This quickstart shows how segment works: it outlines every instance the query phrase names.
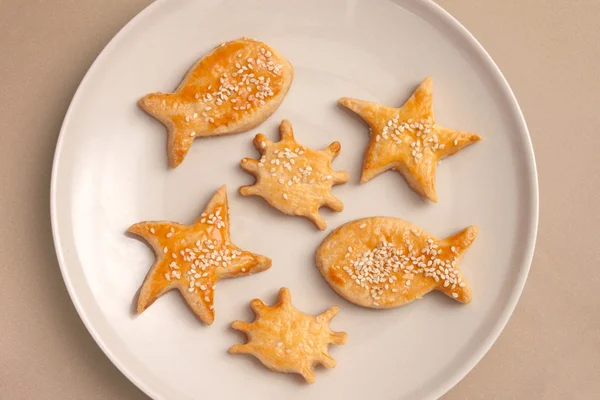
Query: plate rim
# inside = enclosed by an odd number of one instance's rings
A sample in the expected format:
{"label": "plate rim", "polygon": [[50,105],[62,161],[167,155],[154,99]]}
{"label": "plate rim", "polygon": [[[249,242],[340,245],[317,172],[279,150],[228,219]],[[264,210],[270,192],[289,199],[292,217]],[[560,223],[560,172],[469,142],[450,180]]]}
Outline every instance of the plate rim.
{"label": "plate rim", "polygon": [[[462,365],[429,393],[435,398],[440,398],[457,384],[480,362],[496,341],[506,326],[511,317],[523,291],[532,263],[539,225],[539,185],[535,155],[530,133],[522,111],[514,93],[500,69],[477,39],[455,18],[447,11],[432,0],[420,0],[420,4],[415,5],[446,21],[461,39],[467,42],[485,65],[503,93],[521,129],[526,134],[522,137],[526,168],[526,176],[531,192],[531,197],[527,206],[529,217],[527,221],[528,232],[524,241],[525,249],[521,267],[504,308],[499,317],[491,327],[490,332],[477,349],[470,354]],[[63,144],[74,107],[82,93],[91,74],[112,47],[116,46],[120,38],[148,14],[169,0],[155,0],[143,9],[123,26],[111,39],[93,61],[77,88],[67,110],[60,129],[53,159],[50,187],[50,213],[54,246],[60,270],[72,303],[88,332],[105,355],[130,382],[152,399],[164,399],[160,395],[109,349],[98,331],[91,322],[70,278],[61,243],[61,237],[57,213],[57,191],[58,173]],[[399,0],[383,0],[398,4]]]}

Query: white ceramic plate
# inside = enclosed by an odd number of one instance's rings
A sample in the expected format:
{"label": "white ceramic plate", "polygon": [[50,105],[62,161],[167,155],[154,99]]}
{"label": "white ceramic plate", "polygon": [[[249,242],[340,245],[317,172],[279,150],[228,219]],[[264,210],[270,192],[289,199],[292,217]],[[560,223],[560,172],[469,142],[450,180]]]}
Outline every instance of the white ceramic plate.
{"label": "white ceramic plate", "polygon": [[[431,1],[306,0],[280,1],[164,0],[154,3],[131,21],[105,48],[84,79],[66,116],[56,151],[52,185],[52,219],[56,249],[67,288],[86,326],[105,353],[137,385],[155,399],[230,398],[259,399],[283,398],[288,399],[426,399],[439,397],[455,384],[477,363],[499,335],[515,306],[525,282],[533,250],[537,224],[538,202],[535,163],[527,128],[516,101],[502,75],[475,39],[459,24]],[[436,292],[406,307],[382,311],[359,308],[338,297],[319,275],[313,260],[315,249],[330,230],[349,220],[376,214],[402,217],[443,238],[471,224],[479,225],[480,233],[461,265],[473,288],[473,303],[463,306]],[[297,75],[288,96],[273,117],[249,133],[208,140],[197,140],[182,165],[174,171],[167,167],[164,128],[137,108],[136,101],[149,91],[172,91],[190,66],[216,44],[242,36],[256,37],[272,45],[293,63]],[[239,246],[273,258],[273,269],[253,276],[219,282],[216,297],[216,322],[210,328],[198,322],[175,291],[158,300],[141,317],[132,314],[135,294],[154,259],[150,249],[141,242],[123,235],[129,224],[144,220],[172,220],[190,224],[216,189],[227,183],[231,209],[233,241]],[[480,133],[485,139],[443,162],[438,171],[438,205],[423,201],[409,189],[399,174],[390,171],[364,185],[357,185],[367,134],[366,125],[335,105],[338,97],[349,96],[400,106],[425,75],[434,77],[434,107],[439,124]],[[330,228],[322,233],[304,219],[280,215],[259,198],[241,198],[236,188],[253,180],[237,166],[241,157],[257,155],[250,143],[257,131],[275,139],[280,119],[291,119],[300,143],[317,148],[339,139],[343,149],[333,167],[351,172],[350,182],[333,190],[346,206],[342,213],[323,212]],[[339,365],[333,370],[317,369],[317,383],[309,386],[293,375],[271,373],[251,357],[227,355],[227,348],[245,338],[229,329],[231,320],[253,318],[247,303],[256,296],[270,303],[281,286],[290,287],[297,308],[315,314],[336,303],[342,309],[331,327],[348,332],[348,344],[331,349]]]}

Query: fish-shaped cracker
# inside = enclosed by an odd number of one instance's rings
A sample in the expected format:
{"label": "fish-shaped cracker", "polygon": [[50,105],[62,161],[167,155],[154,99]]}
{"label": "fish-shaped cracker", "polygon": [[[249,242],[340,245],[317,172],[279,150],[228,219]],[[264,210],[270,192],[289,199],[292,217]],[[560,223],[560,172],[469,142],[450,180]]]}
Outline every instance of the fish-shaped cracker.
{"label": "fish-shaped cracker", "polygon": [[140,107],[167,127],[168,133],[168,156],[171,167],[175,168],[182,162],[195,138],[217,136],[245,132],[257,126],[265,120],[276,110],[283,100],[293,80],[293,66],[276,51],[264,43],[249,38],[241,38],[218,46],[210,53],[198,61],[189,71],[174,93],[153,93],[142,98],[139,102]]}
{"label": "fish-shaped cracker", "polygon": [[322,275],[337,293],[351,302],[365,307],[378,308],[388,308],[400,306],[419,298],[433,290],[438,290],[461,303],[469,303],[472,298],[471,290],[459,268],[459,261],[476,237],[478,230],[477,226],[471,226],[456,234],[445,239],[438,239],[415,225],[401,219],[390,217],[371,217],[353,221],[339,227],[328,236],[319,247],[316,254],[316,263]]}

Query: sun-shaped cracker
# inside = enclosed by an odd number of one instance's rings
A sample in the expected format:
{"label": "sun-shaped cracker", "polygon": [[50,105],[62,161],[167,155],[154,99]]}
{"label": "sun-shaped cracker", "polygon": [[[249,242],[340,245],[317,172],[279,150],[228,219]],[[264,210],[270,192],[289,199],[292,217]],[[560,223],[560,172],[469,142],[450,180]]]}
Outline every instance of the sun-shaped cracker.
{"label": "sun-shaped cracker", "polygon": [[370,141],[365,151],[362,174],[360,182],[364,183],[389,169],[394,169],[401,173],[411,188],[422,196],[434,202],[438,200],[435,187],[436,167],[441,159],[454,154],[468,145],[481,139],[479,135],[469,132],[454,130],[435,124],[432,97],[432,78],[426,78],[401,108],[394,108],[362,100],[346,98],[339,99],[341,104],[361,116],[370,125]]}
{"label": "sun-shaped cracker", "polygon": [[272,206],[285,214],[303,216],[310,220],[321,230],[326,229],[326,223],[317,210],[322,206],[326,206],[337,212],[343,211],[343,203],[331,194],[331,189],[333,185],[346,183],[350,177],[346,171],[334,171],[331,167],[331,163],[339,153],[341,146],[339,142],[333,142],[326,148],[318,152],[296,142],[290,122],[284,119],[280,125],[280,142],[271,142],[262,133],[255,136],[254,145],[263,156],[258,160],[246,158],[241,160],[241,167],[256,176],[256,181],[255,185],[240,187],[240,193],[245,196],[254,195],[262,197]]}
{"label": "sun-shaped cracker", "polygon": [[271,262],[269,258],[240,249],[230,242],[230,231],[229,210],[225,184],[212,197],[201,216],[191,225],[185,225],[173,222],[140,222],[130,227],[128,231],[144,238],[154,249],[157,259],[148,273],[139,293],[137,311],[141,313],[163,294],[173,289],[178,289],[193,312],[205,323],[212,324],[215,316],[213,301],[215,285],[219,279],[237,277],[263,271],[271,267]]}
{"label": "sun-shaped cracker", "polygon": [[314,383],[316,379],[314,372],[314,368],[317,364],[321,364],[328,368],[333,368],[336,364],[335,360],[328,354],[328,344],[335,344],[340,345],[345,344],[347,336],[346,332],[333,332],[328,326],[340,308],[334,306],[317,316],[308,315],[299,311],[292,305],[290,291],[286,288],[281,288],[278,294],[279,298],[277,303],[273,307],[266,306],[260,299],[254,299],[250,304],[257,317],[252,323],[240,321],[233,321],[232,327],[245,333],[248,337],[248,342],[244,344],[237,344],[228,349],[231,354],[249,354],[255,356],[269,369],[274,372],[295,373],[301,374],[307,382]]}

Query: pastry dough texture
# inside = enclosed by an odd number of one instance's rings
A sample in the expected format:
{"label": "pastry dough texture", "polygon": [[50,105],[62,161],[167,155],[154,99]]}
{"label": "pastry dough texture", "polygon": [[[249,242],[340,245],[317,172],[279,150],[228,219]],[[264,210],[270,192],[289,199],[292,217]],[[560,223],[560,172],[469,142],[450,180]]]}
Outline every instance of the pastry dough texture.
{"label": "pastry dough texture", "polygon": [[391,168],[401,173],[410,187],[417,193],[433,202],[438,201],[435,185],[436,169],[441,159],[454,154],[465,147],[481,139],[478,134],[446,128],[435,123],[432,98],[432,78],[426,78],[401,108],[394,108],[367,101],[348,98],[339,99],[340,104],[361,116],[370,125],[370,141],[365,151],[360,182],[364,183]]}
{"label": "pastry dough texture", "polygon": [[316,379],[314,372],[314,365],[321,364],[328,368],[333,368],[336,364],[335,360],[328,354],[328,344],[343,345],[346,341],[347,335],[343,332],[334,332],[328,327],[331,321],[338,311],[338,307],[334,306],[317,316],[308,315],[299,311],[292,305],[290,291],[286,288],[282,288],[279,292],[278,303],[271,307],[267,306],[260,300],[256,299],[251,302],[251,306],[256,315],[256,319],[251,323],[240,321],[233,321],[232,327],[245,333],[248,338],[247,344],[237,344],[231,347],[229,351],[233,354],[249,354],[255,356],[269,369],[274,372],[295,373],[301,374],[307,382],[314,383]]}
{"label": "pastry dough texture", "polygon": [[229,211],[225,186],[222,186],[212,197],[201,216],[191,225],[185,225],[173,222],[162,221],[156,222],[142,222],[132,225],[128,231],[145,239],[154,248],[156,260],[146,277],[139,293],[137,311],[141,313],[163,294],[173,289],[178,289],[189,306],[199,319],[209,325],[213,323],[215,314],[213,302],[216,282],[220,279],[237,277],[263,271],[271,267],[271,262],[269,258],[240,249],[230,242],[230,230]]}
{"label": "pastry dough texture", "polygon": [[187,154],[195,138],[217,136],[245,132],[255,127],[264,121],[278,108],[289,89],[293,79],[293,66],[275,50],[264,43],[249,38],[242,38],[222,44],[197,62],[189,71],[174,93],[153,93],[142,98],[139,102],[141,108],[165,125],[168,131],[167,149],[170,166],[174,168],[179,165]]}
{"label": "pastry dough texture", "polygon": [[439,239],[406,221],[391,217],[370,217],[350,222],[336,229],[322,242],[316,253],[316,263],[319,271],[336,292],[351,302],[365,307],[378,308],[397,307],[411,302],[436,289],[461,303],[469,303],[472,299],[471,289],[459,267],[459,261],[476,237],[478,230],[477,226],[471,226],[452,236],[444,239]]}
{"label": "pastry dough texture", "polygon": [[300,144],[295,139],[290,121],[284,120],[280,126],[280,142],[272,142],[262,134],[258,134],[254,140],[254,145],[262,156],[259,160],[245,158],[241,160],[241,167],[256,176],[256,181],[255,185],[240,187],[240,193],[245,196],[256,195],[262,197],[272,206],[285,214],[302,216],[310,220],[321,230],[326,229],[326,222],[318,211],[321,206],[326,206],[337,212],[343,211],[343,203],[331,194],[332,186],[345,183],[350,178],[346,171],[334,171],[331,167],[331,163],[339,153],[341,146],[339,142],[333,142],[324,150],[316,151]]}

